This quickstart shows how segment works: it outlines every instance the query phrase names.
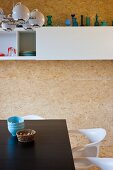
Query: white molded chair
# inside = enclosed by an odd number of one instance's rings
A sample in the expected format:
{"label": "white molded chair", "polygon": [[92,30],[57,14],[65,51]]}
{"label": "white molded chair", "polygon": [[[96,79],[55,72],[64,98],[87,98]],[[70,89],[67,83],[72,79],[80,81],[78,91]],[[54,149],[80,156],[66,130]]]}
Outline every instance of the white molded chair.
{"label": "white molded chair", "polygon": [[36,115],[26,115],[28,116],[23,116],[24,120],[42,120],[45,119],[41,117]]}
{"label": "white molded chair", "polygon": [[[74,159],[81,157],[98,157],[99,153],[99,148],[102,141],[105,138],[106,134],[106,130],[101,128],[94,128],[92,129],[79,129],[75,131],[70,131],[71,133],[73,132],[77,132],[78,134],[78,132],[86,136],[88,139],[90,143],[83,146],[75,147],[72,149]],[[87,168],[92,167],[93,165],[90,161],[90,163],[86,161],[86,162],[82,162],[82,165],[81,164],[77,164],[77,167],[75,163],[75,167],[79,168],[80,169],[84,168],[82,167]],[[84,166],[83,164],[84,163]]]}
{"label": "white molded chair", "polygon": [[113,158],[101,158],[91,157],[88,157],[84,158],[79,158],[75,159],[75,164],[78,165],[76,164],[81,164],[84,169],[84,163],[91,164],[93,164],[93,167],[95,165],[103,170],[113,170]]}

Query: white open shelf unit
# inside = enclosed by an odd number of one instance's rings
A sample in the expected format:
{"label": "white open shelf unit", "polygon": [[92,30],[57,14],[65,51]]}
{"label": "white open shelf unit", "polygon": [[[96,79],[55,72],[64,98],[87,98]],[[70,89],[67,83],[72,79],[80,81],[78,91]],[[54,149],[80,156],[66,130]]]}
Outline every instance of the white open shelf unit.
{"label": "white open shelf unit", "polygon": [[[106,26],[108,27],[43,27],[34,29],[34,31],[26,31],[23,29],[16,29],[15,31],[11,32],[5,32],[1,30],[0,31],[0,52],[5,53],[7,56],[7,50],[9,46],[16,48],[17,54],[16,52],[16,56],[12,57],[10,56],[0,57],[0,60],[112,60],[113,58],[113,27]],[[20,51],[36,51],[36,56],[19,56]]]}

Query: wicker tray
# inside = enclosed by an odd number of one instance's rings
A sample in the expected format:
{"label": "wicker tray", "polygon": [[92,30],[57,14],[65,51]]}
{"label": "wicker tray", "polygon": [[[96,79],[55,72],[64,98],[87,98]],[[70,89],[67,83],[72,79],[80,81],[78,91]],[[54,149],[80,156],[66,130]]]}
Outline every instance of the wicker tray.
{"label": "wicker tray", "polygon": [[24,142],[25,143],[34,141],[36,133],[36,131],[31,129],[25,129],[18,131],[16,134],[19,142]]}

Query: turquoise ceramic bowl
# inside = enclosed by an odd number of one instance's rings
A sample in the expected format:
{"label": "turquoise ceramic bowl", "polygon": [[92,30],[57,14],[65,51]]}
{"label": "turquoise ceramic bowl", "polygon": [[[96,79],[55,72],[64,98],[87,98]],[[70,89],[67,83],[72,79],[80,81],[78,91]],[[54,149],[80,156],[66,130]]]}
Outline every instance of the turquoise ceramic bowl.
{"label": "turquoise ceramic bowl", "polygon": [[20,52],[19,55],[22,56],[36,56],[36,51],[26,51],[24,52]]}
{"label": "turquoise ceramic bowl", "polygon": [[16,136],[16,132],[20,130],[24,129],[24,119],[21,117],[13,116],[15,117],[12,117],[8,118],[7,122],[8,126],[8,128],[9,132],[13,135],[11,136]]}

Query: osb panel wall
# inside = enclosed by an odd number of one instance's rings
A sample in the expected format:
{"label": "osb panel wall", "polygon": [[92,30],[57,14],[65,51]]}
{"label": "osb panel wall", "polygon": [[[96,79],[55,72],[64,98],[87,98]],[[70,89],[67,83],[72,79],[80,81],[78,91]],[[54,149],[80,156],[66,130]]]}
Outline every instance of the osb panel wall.
{"label": "osb panel wall", "polygon": [[[107,145],[113,145],[113,77],[113,61],[36,61],[33,62],[29,61],[17,61],[9,62],[3,61],[5,62],[0,62],[0,118],[6,118],[12,115],[19,115],[36,114],[44,117],[45,118],[66,118],[70,129],[75,128],[103,127],[107,129],[108,135],[104,144]],[[63,26],[65,19],[69,17],[71,13],[76,13],[78,18],[82,14],[87,15],[92,17],[92,24],[94,21],[94,17],[97,12],[100,17],[101,15],[100,20],[107,20],[110,24],[112,20],[113,14],[113,1],[111,0],[70,0],[23,0],[22,2],[28,6],[31,10],[37,8],[41,11],[46,15],[52,15],[54,19],[54,25],[61,24]],[[8,15],[10,13],[12,0],[0,0],[0,5],[5,11]]]}
{"label": "osb panel wall", "polygon": [[31,62],[29,61],[21,61],[13,62],[9,61],[5,61],[0,63],[0,118],[6,118],[12,115],[19,115],[36,114],[41,116],[45,118],[67,118],[69,129],[76,128],[101,127],[107,128],[108,132],[108,139],[107,144],[113,144],[113,93],[113,61],[36,61]]}

